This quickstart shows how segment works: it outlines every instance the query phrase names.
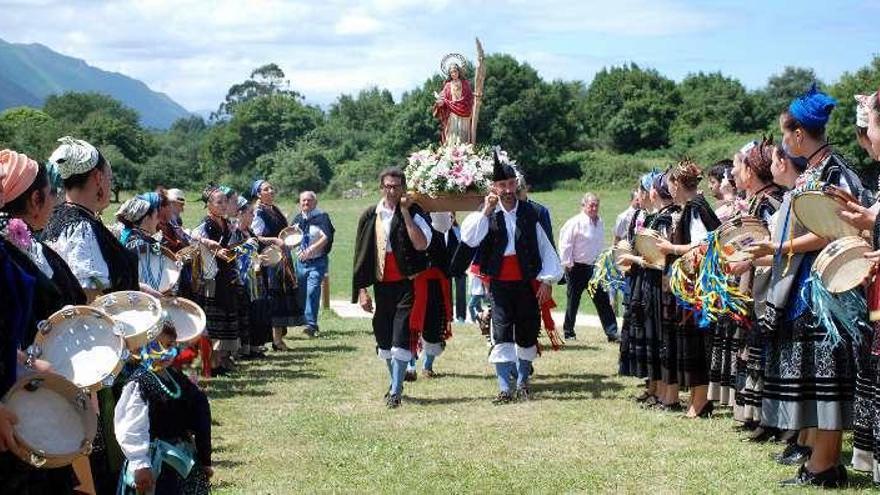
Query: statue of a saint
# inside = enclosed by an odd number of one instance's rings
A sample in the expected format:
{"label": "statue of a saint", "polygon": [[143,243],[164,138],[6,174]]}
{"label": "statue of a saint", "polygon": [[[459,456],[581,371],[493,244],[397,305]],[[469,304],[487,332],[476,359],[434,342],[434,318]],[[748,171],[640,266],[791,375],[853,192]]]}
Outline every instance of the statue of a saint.
{"label": "statue of a saint", "polygon": [[471,117],[474,104],[474,94],[469,83],[464,74],[465,58],[459,54],[448,54],[441,63],[441,69],[447,78],[441,93],[434,92],[435,102],[433,109],[433,114],[441,123],[441,145],[449,142],[472,143]]}

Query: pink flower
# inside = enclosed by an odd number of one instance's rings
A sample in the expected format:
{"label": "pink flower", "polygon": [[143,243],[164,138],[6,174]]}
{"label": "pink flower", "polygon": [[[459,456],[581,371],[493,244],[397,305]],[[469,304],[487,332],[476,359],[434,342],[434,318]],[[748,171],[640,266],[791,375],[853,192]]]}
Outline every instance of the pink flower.
{"label": "pink flower", "polygon": [[32,240],[28,226],[25,222],[18,218],[15,218],[10,220],[7,226],[7,239],[19,248],[25,250],[30,248]]}

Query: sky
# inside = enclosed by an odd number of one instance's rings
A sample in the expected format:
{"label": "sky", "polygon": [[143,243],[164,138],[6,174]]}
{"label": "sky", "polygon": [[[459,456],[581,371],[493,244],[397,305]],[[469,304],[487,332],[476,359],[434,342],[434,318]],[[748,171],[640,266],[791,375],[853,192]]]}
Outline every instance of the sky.
{"label": "sky", "polygon": [[231,85],[246,79],[254,68],[272,61],[282,66],[293,88],[304,95],[307,102],[327,106],[339,96],[374,86],[390,89],[395,96],[418,86],[439,70],[439,62],[446,53],[456,52],[475,59],[474,37],[479,36],[487,53],[505,53],[531,65],[546,79],[580,80],[587,83],[604,67],[631,62],[650,67],[677,81],[693,71],[720,72],[740,80],[750,89],[758,88],[787,65],[812,67],[823,82],[835,82],[844,71],[854,71],[867,64],[880,49],[880,0],[780,1],[615,0],[611,1],[513,0],[452,1],[448,0],[370,0],[359,2],[336,0],[291,1],[271,0],[116,0],[0,0],[0,38],[10,42],[39,43],[103,69],[127,74],[168,95],[191,111],[215,110]]}

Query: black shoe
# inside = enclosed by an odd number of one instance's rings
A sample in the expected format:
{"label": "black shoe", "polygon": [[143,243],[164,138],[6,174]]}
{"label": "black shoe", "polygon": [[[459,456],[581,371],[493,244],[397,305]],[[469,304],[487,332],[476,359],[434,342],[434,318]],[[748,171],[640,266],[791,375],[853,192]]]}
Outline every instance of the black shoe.
{"label": "black shoe", "polygon": [[708,401],[696,415],[695,417],[689,419],[703,418],[707,418],[711,417],[714,411],[714,404],[712,401]]}
{"label": "black shoe", "polygon": [[676,402],[669,404],[665,404],[661,402],[657,402],[657,409],[663,412],[678,413],[684,411],[684,407],[680,402]]}
{"label": "black shoe", "polygon": [[775,441],[787,443],[796,443],[797,438],[799,434],[799,430],[777,430],[775,437]]}
{"label": "black shoe", "polygon": [[812,453],[812,448],[795,444],[790,444],[781,454],[776,457],[777,463],[784,465],[802,465],[808,461]]}
{"label": "black shoe", "polygon": [[309,337],[312,338],[316,337],[318,331],[316,327],[311,326],[307,326],[303,329],[303,333]]}
{"label": "black shoe", "polygon": [[565,333],[564,335],[564,339],[567,340],[577,340],[576,334],[572,332],[573,333]]}
{"label": "black shoe", "polygon": [[405,372],[404,381],[407,382],[415,382],[417,379],[417,374],[416,370],[408,370]]}
{"label": "black shoe", "polygon": [[743,432],[750,432],[754,430],[759,427],[759,423],[754,421],[747,421],[743,423],[735,426],[733,428],[734,431]]}
{"label": "black shoe", "polygon": [[517,388],[517,393],[516,391],[518,401],[530,401],[530,392],[528,386],[523,385]]}
{"label": "black shoe", "polygon": [[634,400],[639,403],[643,403],[654,396],[646,391],[639,395],[640,396],[636,396],[635,395]]}
{"label": "black shoe", "polygon": [[509,404],[508,403],[512,402],[512,397],[510,393],[505,391],[503,391],[498,393],[498,395],[491,402],[495,405]]}
{"label": "black shoe", "polygon": [[659,408],[663,405],[661,401],[655,396],[651,395],[644,401],[639,406],[644,409]]}
{"label": "black shoe", "polygon": [[213,368],[211,370],[211,375],[214,376],[227,376],[231,371],[231,370],[227,368],[222,366],[217,366],[219,367]]}
{"label": "black shoe", "polygon": [[391,409],[398,408],[401,404],[401,399],[400,395],[396,394],[388,394],[386,401],[386,406]]}
{"label": "black shoe", "polygon": [[615,343],[619,341],[619,339],[617,335],[608,335],[607,337],[607,341],[610,343]]}
{"label": "black shoe", "polygon": [[825,488],[838,488],[846,485],[847,477],[846,469],[841,465],[834,466],[824,471],[817,473],[810,472],[803,464],[799,469],[797,475],[793,478],[786,480],[780,482],[780,486],[819,486]]}
{"label": "black shoe", "polygon": [[745,440],[746,441],[756,443],[763,443],[768,441],[776,435],[778,431],[776,428],[759,426],[752,431]]}

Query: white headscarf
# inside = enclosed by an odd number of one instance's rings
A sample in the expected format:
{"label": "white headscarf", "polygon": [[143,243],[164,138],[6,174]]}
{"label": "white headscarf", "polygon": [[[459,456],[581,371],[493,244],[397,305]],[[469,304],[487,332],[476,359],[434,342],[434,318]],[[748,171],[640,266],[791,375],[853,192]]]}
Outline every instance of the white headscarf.
{"label": "white headscarf", "polygon": [[88,172],[97,166],[100,158],[100,154],[96,148],[87,142],[69,136],[65,136],[57,140],[62,144],[50,155],[49,162],[55,164],[62,179],[66,179],[72,176]]}

